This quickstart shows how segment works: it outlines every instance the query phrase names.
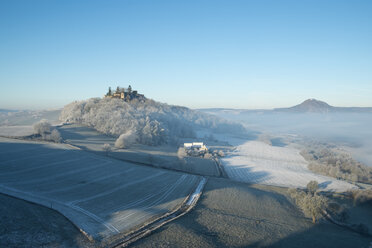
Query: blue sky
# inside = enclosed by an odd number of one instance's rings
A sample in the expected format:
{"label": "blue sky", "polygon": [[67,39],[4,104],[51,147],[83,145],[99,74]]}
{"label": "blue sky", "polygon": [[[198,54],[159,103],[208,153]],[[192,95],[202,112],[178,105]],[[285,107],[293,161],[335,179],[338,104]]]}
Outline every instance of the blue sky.
{"label": "blue sky", "polygon": [[103,96],[109,86],[126,86],[130,83],[133,88],[158,101],[196,108],[218,107],[239,108],[268,108],[290,106],[309,98],[316,98],[337,106],[372,106],[372,1],[343,0],[325,1],[268,1],[264,0],[250,1],[202,1],[144,1],[140,0],[126,1],[77,1],[35,0],[31,1],[1,0],[0,5],[0,108],[44,109],[61,107],[71,101]]}

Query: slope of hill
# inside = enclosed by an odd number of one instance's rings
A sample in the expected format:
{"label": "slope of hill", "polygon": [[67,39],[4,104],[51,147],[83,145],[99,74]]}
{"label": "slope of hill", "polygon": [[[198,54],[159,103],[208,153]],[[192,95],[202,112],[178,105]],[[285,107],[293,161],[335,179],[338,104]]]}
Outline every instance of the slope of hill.
{"label": "slope of hill", "polygon": [[325,113],[334,112],[363,113],[372,113],[372,107],[338,107],[332,106],[327,103],[326,102],[314,99],[308,99],[300,104],[290,107],[285,108],[263,109],[242,109],[220,108],[210,108],[198,109],[201,111],[207,113],[221,116],[225,114],[229,115],[233,115],[257,113],[259,114],[275,112],[311,113]]}
{"label": "slope of hill", "polygon": [[200,128],[207,128],[217,132],[241,133],[245,130],[241,124],[237,124],[220,118],[216,116],[207,114],[184,107],[169,105],[152,100],[140,101],[134,100],[126,102],[119,99],[103,98],[93,98],[85,101],[75,102],[65,106],[60,115],[60,120],[69,123],[77,123],[92,127],[103,133],[115,136],[130,132],[134,135],[137,142],[141,144],[152,145],[159,145],[165,143],[177,143],[179,138],[191,138],[195,137],[195,129]]}
{"label": "slope of hill", "polygon": [[340,112],[371,112],[372,114],[372,108],[368,107],[336,107],[332,106],[325,102],[314,99],[308,99],[300,104],[292,107],[286,108],[277,108],[273,110],[276,111],[293,112],[304,113],[308,112],[317,113]]}

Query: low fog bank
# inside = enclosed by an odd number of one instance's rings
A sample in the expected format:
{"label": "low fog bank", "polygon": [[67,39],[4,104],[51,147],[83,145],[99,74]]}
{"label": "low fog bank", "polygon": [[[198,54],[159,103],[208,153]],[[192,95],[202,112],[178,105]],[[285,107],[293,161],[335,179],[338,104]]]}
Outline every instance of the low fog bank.
{"label": "low fog bank", "polygon": [[205,112],[224,118],[242,123],[246,128],[276,135],[300,135],[312,139],[325,142],[331,142],[344,147],[346,150],[350,151],[355,158],[366,165],[372,166],[372,113],[287,113],[263,110],[261,111],[232,110],[218,109],[220,110],[202,110]]}
{"label": "low fog bank", "polygon": [[61,110],[20,110],[19,111],[15,110],[6,110],[2,109],[1,111],[0,109],[0,126],[30,126],[39,121],[44,119],[49,121],[52,124],[58,124],[59,122],[58,118],[61,112]]}

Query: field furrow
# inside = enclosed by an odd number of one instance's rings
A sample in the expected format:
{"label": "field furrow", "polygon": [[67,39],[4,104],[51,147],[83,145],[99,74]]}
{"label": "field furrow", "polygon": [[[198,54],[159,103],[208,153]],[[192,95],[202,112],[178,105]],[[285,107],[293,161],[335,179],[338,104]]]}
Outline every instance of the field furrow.
{"label": "field furrow", "polygon": [[0,192],[40,204],[58,210],[93,238],[100,239],[108,238],[121,232],[125,233],[133,228],[158,217],[179,206],[192,191],[200,180],[200,177],[148,167],[141,166],[128,163],[74,149],[62,144],[51,144],[39,142],[29,142],[4,138],[0,138],[1,155],[0,160]]}

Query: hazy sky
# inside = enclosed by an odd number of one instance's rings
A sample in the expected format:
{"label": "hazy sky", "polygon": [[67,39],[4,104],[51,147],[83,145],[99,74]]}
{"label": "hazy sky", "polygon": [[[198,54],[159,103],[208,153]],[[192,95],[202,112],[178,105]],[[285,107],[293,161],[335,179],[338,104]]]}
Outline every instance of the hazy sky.
{"label": "hazy sky", "polygon": [[337,106],[372,106],[372,0],[322,1],[267,1],[263,0],[225,1],[211,0],[159,1],[126,0],[116,1],[61,1],[53,0],[37,1],[0,0],[0,108],[50,108],[61,107],[71,101],[103,96],[109,86],[126,86],[130,83],[133,88],[153,99],[171,104],[183,105],[194,108],[215,107],[254,108],[266,108],[290,106],[309,98],[316,98]]}

